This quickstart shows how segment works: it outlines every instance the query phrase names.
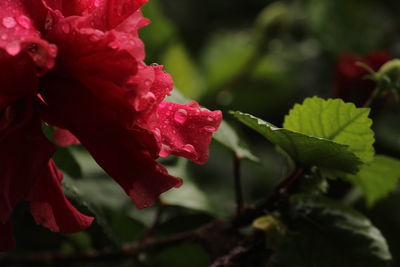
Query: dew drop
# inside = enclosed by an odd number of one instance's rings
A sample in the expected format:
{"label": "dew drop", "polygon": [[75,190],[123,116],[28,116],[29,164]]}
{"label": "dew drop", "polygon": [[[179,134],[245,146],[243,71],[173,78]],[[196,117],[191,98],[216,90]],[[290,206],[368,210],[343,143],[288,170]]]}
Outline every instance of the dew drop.
{"label": "dew drop", "polygon": [[161,138],[161,132],[159,128],[155,128],[153,131],[153,132],[157,138]]}
{"label": "dew drop", "polygon": [[214,119],[212,116],[209,116],[208,115],[207,120],[211,122],[215,120]]}
{"label": "dew drop", "polygon": [[166,157],[170,155],[171,151],[171,147],[165,144],[162,144],[161,147],[159,154],[160,157]]}
{"label": "dew drop", "polygon": [[15,56],[16,55],[20,52],[21,48],[19,43],[17,42],[11,42],[13,43],[9,43],[6,47],[6,51],[12,56]]}
{"label": "dew drop", "polygon": [[216,128],[212,126],[206,126],[202,129],[205,131],[211,133],[216,131]]}
{"label": "dew drop", "polygon": [[12,17],[5,17],[2,19],[2,23],[4,27],[9,28],[9,29],[14,27],[16,26],[16,22],[14,18]]}
{"label": "dew drop", "polygon": [[101,4],[101,0],[95,0],[94,2],[94,6],[97,7],[99,7]]}
{"label": "dew drop", "polygon": [[22,26],[22,27],[26,29],[30,29],[31,27],[31,20],[27,17],[23,15],[22,15],[17,18],[17,20],[18,24]]}
{"label": "dew drop", "polygon": [[70,25],[66,23],[67,24],[63,24],[61,27],[62,31],[66,34],[69,34],[71,30]]}
{"label": "dew drop", "polygon": [[148,79],[147,78],[144,82],[144,85],[147,87],[151,86],[151,81]]}
{"label": "dew drop", "polygon": [[186,144],[182,149],[187,152],[190,153],[194,153],[195,151],[195,150],[194,146],[190,144]]}
{"label": "dew drop", "polygon": [[151,105],[156,101],[156,97],[152,92],[148,92],[142,97],[140,97],[135,100],[134,104],[137,111],[142,111],[149,107]]}
{"label": "dew drop", "polygon": [[187,111],[184,109],[179,109],[175,112],[174,117],[174,121],[180,124],[186,123],[185,122],[187,119]]}
{"label": "dew drop", "polygon": [[93,42],[98,42],[100,39],[100,37],[96,35],[91,35],[89,38],[90,41]]}
{"label": "dew drop", "polygon": [[119,47],[118,46],[116,43],[111,43],[108,45],[111,49],[115,50]]}
{"label": "dew drop", "polygon": [[151,63],[150,66],[155,67],[160,65],[157,63]]}

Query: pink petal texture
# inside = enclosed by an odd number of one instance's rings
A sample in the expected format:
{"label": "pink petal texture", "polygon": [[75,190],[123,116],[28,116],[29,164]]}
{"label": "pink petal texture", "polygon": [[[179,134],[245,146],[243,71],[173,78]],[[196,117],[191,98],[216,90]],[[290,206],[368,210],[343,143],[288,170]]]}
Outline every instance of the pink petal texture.
{"label": "pink petal texture", "polygon": [[84,215],[74,208],[64,195],[61,186],[61,182],[63,177],[62,173],[58,172],[54,162],[51,160],[48,164],[48,168],[45,168],[36,182],[32,190],[27,198],[31,203],[30,209],[36,223],[40,224],[55,232],[73,233],[83,230],[92,224],[93,218]]}
{"label": "pink petal texture", "polygon": [[0,120],[0,175],[0,186],[1,190],[0,199],[0,223],[5,223],[9,218],[12,212],[13,207],[19,202],[25,199],[41,173],[45,169],[52,154],[55,150],[55,146],[51,142],[46,139],[41,130],[41,123],[32,103],[31,99],[23,99],[5,109]]}
{"label": "pink petal texture", "polygon": [[56,128],[56,129],[53,134],[54,139],[57,145],[64,147],[71,145],[76,145],[80,144],[80,142],[72,133],[67,130],[59,128]]}
{"label": "pink petal texture", "polygon": [[198,164],[204,164],[208,159],[208,147],[212,138],[212,133],[217,130],[222,120],[222,115],[220,111],[216,111],[212,112],[206,109],[200,107],[197,103],[193,101],[187,105],[183,105],[166,102],[162,102],[158,107],[157,113],[158,115],[158,123],[154,125],[153,132],[158,136],[162,146],[160,156],[164,157],[173,154],[178,156],[182,156]]}

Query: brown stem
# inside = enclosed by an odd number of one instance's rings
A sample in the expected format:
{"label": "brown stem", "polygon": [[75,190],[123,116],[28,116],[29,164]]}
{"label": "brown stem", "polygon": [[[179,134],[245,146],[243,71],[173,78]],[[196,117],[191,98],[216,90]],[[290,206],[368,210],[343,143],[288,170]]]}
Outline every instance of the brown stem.
{"label": "brown stem", "polygon": [[160,223],[163,211],[165,206],[161,199],[159,199],[155,216],[154,220],[152,224],[145,232],[138,242],[143,242],[152,236],[153,236],[154,233],[157,227]]}
{"label": "brown stem", "polygon": [[242,187],[240,171],[241,163],[241,158],[237,156],[239,155],[234,154],[234,186],[235,190],[236,208],[236,214],[240,214],[241,210],[242,212],[243,204],[243,198]]}
{"label": "brown stem", "polygon": [[[6,254],[0,257],[0,266],[35,263],[40,264],[68,263],[81,261],[86,262],[92,261],[119,260],[135,256],[143,251],[151,249],[161,249],[168,246],[175,245],[190,240],[206,240],[219,229],[224,229],[224,231],[230,233],[229,229],[236,229],[249,224],[255,219],[263,214],[267,210],[273,210],[276,204],[285,194],[289,193],[292,188],[293,183],[303,174],[304,168],[296,168],[292,173],[279,183],[270,197],[264,201],[256,205],[251,206],[242,210],[242,212],[228,221],[217,219],[192,231],[175,234],[162,238],[156,239],[151,237],[131,243],[124,244],[119,251],[109,249],[99,250],[91,250],[80,252],[69,253],[51,252],[39,252],[19,254]],[[238,251],[234,249],[226,257],[234,259],[236,254],[242,254],[243,251]],[[220,240],[222,236],[214,235]]]}

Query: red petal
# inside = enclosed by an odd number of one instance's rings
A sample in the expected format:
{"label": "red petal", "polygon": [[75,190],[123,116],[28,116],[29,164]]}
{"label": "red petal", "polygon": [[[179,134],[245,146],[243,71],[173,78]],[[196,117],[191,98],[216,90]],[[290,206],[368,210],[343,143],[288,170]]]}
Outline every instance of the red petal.
{"label": "red petal", "polygon": [[[25,3],[29,1],[15,0],[12,1],[0,1],[0,48],[4,49],[9,55],[14,56],[22,52],[29,54],[42,73],[52,68],[54,64],[54,58],[56,55],[56,47],[50,44],[41,38],[39,30],[41,25],[37,25],[42,22],[36,21],[44,18],[39,4]],[[40,11],[40,17],[31,17],[31,11],[28,11],[28,8],[34,8],[35,11]]]}
{"label": "red petal", "polygon": [[[164,167],[155,161],[156,153],[159,150],[157,144],[152,135],[144,130],[138,128],[133,130],[121,129],[116,129],[107,132],[99,130],[95,135],[87,135],[82,129],[78,130],[83,134],[76,134],[81,140],[83,145],[88,149],[95,159],[104,170],[120,184],[138,208],[144,208],[154,204],[160,194],[173,187],[179,187],[182,183],[181,179],[169,175]],[[80,137],[85,135],[85,139]]]}
{"label": "red petal", "polygon": [[220,111],[210,111],[201,107],[194,101],[187,105],[183,105],[166,102],[162,102],[159,106],[157,112],[158,116],[158,123],[153,126],[153,132],[160,137],[162,148],[160,152],[160,156],[166,156],[172,154],[185,157],[199,164],[205,163],[208,159],[208,148],[212,138],[212,133],[217,131],[222,119],[222,115]]}
{"label": "red petal", "polygon": [[4,223],[8,220],[13,208],[18,202],[23,200],[30,191],[31,188],[42,171],[46,166],[49,159],[55,150],[55,146],[43,135],[41,128],[41,123],[37,115],[34,111],[31,100],[20,100],[19,102],[7,108],[0,118],[0,182],[0,223]]}
{"label": "red petal", "polygon": [[16,56],[10,56],[4,51],[0,49],[0,96],[0,110],[4,109],[13,102],[21,98],[28,96],[35,96],[37,91],[37,79],[35,73],[35,67],[32,61],[27,54],[20,54]]}
{"label": "red petal", "polygon": [[71,133],[67,130],[59,128],[56,128],[55,132],[53,134],[56,144],[63,147],[71,145],[75,145],[80,144],[79,140]]}
{"label": "red petal", "polygon": [[[118,111],[124,104],[124,98],[120,99],[121,103],[116,102],[112,97],[100,99],[93,95],[93,90],[103,91],[105,96],[116,90],[107,83],[99,81],[99,86],[88,88],[77,82],[55,80],[45,86],[43,97],[48,105],[45,112],[53,116],[52,120],[62,122],[81,142],[89,151],[102,168],[121,185],[132,199],[138,208],[142,208],[154,204],[159,194],[181,183],[181,180],[168,175],[166,169],[155,161],[158,155],[158,145],[152,134],[139,128],[132,129],[130,118],[125,116],[129,110],[122,112],[119,116]],[[133,108],[129,106],[133,112]]]}
{"label": "red petal", "polygon": [[0,223],[0,252],[2,252],[14,249],[15,247],[15,240],[12,233],[12,227],[10,222],[9,221],[5,223],[6,224]]}
{"label": "red petal", "polygon": [[31,202],[31,212],[36,222],[46,227],[55,232],[73,233],[83,230],[92,224],[93,218],[82,214],[72,206],[70,202],[66,198],[61,187],[62,174],[58,172],[54,162],[52,160],[48,162],[48,167],[44,170],[34,186],[30,194],[26,199]]}

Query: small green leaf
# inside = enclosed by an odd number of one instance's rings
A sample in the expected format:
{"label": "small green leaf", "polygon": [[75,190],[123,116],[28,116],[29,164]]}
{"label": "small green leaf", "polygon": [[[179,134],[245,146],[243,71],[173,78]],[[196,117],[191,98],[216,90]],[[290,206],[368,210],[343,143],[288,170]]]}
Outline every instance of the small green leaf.
{"label": "small green leaf", "polygon": [[289,115],[285,116],[283,127],[289,130],[298,132],[307,135],[326,139],[349,146],[349,151],[353,152],[359,159],[366,163],[372,161],[374,154],[373,144],[375,140],[374,133],[371,128],[372,121],[368,116],[371,109],[363,108],[357,108],[353,103],[346,103],[339,99],[330,99],[326,100],[316,97],[304,99],[303,104],[297,104],[290,110]]}
{"label": "small green leaf", "polygon": [[350,152],[347,145],[337,143],[332,141],[303,134],[286,129],[276,127],[271,124],[249,114],[238,112],[233,112],[235,117],[248,126],[261,134],[274,144],[278,146],[286,152],[295,162],[304,167],[313,166],[323,167],[329,169],[352,173],[358,172],[358,166],[363,163],[356,157],[354,153]]}
{"label": "small green leaf", "polygon": [[348,177],[355,185],[360,187],[365,194],[366,200],[368,206],[372,206],[379,200],[385,197],[396,189],[397,184],[400,178],[400,160],[395,159],[390,157],[381,155],[377,155],[371,163],[367,165],[364,165],[356,175],[349,175]]}
{"label": "small green leaf", "polygon": [[356,266],[369,267],[388,267],[392,258],[385,239],[377,228],[363,215],[352,209],[332,200],[321,197],[312,197],[305,195],[295,195],[290,200],[294,215],[291,220],[292,230],[286,241],[272,257],[271,267],[287,267],[291,266],[306,267],[314,266],[335,267],[352,267]]}

